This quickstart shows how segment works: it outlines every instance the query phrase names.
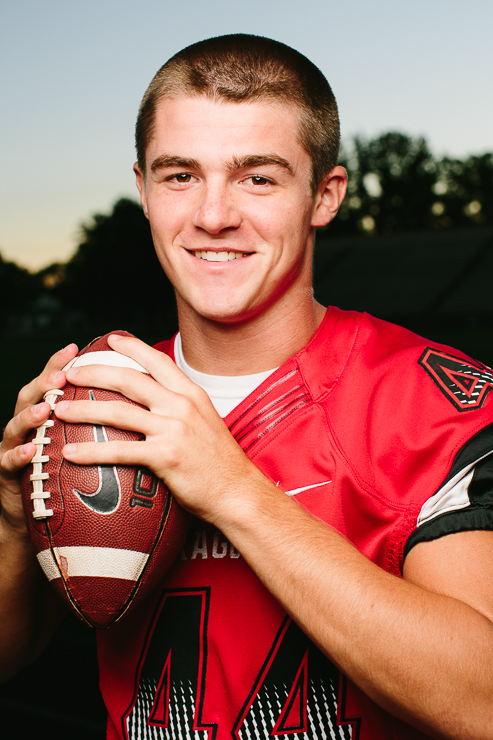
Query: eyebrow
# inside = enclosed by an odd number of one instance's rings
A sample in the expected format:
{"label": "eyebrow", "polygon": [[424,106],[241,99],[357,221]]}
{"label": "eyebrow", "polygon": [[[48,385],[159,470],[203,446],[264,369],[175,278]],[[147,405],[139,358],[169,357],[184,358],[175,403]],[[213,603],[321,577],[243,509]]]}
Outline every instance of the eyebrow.
{"label": "eyebrow", "polygon": [[[270,165],[281,167],[291,174],[295,174],[293,168],[289,162],[282,157],[275,155],[248,155],[243,157],[235,157],[227,164],[227,168],[230,172],[251,167],[260,167]],[[176,167],[199,170],[200,166],[199,162],[194,159],[162,154],[153,161],[150,167],[151,171],[154,172],[160,169]]]}
{"label": "eyebrow", "polygon": [[163,154],[156,158],[152,163],[150,167],[151,171],[153,172],[159,169],[164,168],[178,167],[186,169],[200,169],[200,165],[198,161],[194,159],[185,158]]}
{"label": "eyebrow", "polygon": [[292,174],[294,174],[293,168],[289,162],[282,157],[275,155],[249,155],[239,158],[234,156],[227,168],[231,171],[253,167],[258,167],[272,165],[280,167]]}

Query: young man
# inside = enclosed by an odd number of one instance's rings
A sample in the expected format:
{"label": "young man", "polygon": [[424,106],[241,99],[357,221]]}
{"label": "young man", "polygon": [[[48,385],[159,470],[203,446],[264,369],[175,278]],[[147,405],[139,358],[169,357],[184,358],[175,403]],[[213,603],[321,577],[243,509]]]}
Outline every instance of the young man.
{"label": "young man", "polygon": [[109,738],[338,738],[366,740],[413,737],[489,738],[493,736],[493,477],[493,404],[490,374],[465,357],[372,317],[320,306],[312,299],[311,270],[314,230],[334,219],[345,192],[346,172],[337,165],[338,125],[335,101],[324,77],[306,58],[275,41],[242,35],[209,40],[185,49],[161,68],[144,97],[137,125],[137,183],[161,264],[175,287],[181,335],[152,349],[136,339],[114,337],[111,346],[147,367],[149,377],[127,369],[92,366],[61,372],[76,351],[73,344],[52,358],[43,374],[20,392],[17,415],[8,425],[2,445],[1,638],[6,670],[14,670],[45,643],[60,610],[40,578],[25,533],[18,498],[18,473],[34,453],[33,445],[22,445],[27,431],[48,417],[43,391],[70,383],[115,389],[149,409],[110,403],[58,402],[59,418],[139,430],[146,442],[68,445],[64,457],[77,464],[143,464],[164,480],[181,504],[197,517],[182,554],[158,592],[99,637],[102,692],[109,710]]}

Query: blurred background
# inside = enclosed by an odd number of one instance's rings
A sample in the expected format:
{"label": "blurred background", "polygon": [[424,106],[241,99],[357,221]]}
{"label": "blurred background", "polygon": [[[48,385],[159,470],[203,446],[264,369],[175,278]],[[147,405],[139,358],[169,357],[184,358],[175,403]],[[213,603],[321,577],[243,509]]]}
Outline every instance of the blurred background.
{"label": "blurred background", "polygon": [[[340,106],[342,137],[341,161],[350,171],[349,193],[336,221],[316,236],[315,293],[320,302],[368,312],[465,351],[481,362],[493,365],[493,105],[491,91],[493,5],[487,0],[419,0],[397,3],[386,0],[306,0],[302,4],[286,0],[252,0],[248,3],[149,0],[138,4],[131,0],[87,0],[83,5],[51,0],[19,0],[2,7],[1,81],[2,167],[0,171],[0,326],[1,378],[0,424],[11,417],[18,389],[38,373],[52,353],[72,340],[83,346],[95,336],[120,327],[152,343],[176,331],[175,296],[154,255],[148,227],[137,200],[133,177],[133,129],[139,101],[152,76],[166,59],[184,46],[209,36],[240,31],[269,36],[293,46],[314,61],[329,79]],[[73,738],[104,738],[104,711],[98,693],[93,634],[69,618],[42,659],[0,688],[4,738]]]}

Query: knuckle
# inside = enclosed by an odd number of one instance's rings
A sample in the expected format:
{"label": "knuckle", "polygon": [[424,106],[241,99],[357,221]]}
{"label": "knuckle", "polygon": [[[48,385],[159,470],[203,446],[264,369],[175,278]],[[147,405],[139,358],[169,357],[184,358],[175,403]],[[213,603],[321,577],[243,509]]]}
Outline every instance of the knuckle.
{"label": "knuckle", "polygon": [[55,372],[45,373],[39,378],[43,394],[45,391],[55,387],[57,388],[61,386],[65,385],[65,374],[61,371],[53,371]]}
{"label": "knuckle", "polygon": [[[18,436],[18,428],[19,426],[18,421],[19,417],[17,416],[10,420],[6,426],[4,432],[0,449],[6,450],[10,449],[13,445],[14,441]],[[25,434],[28,430],[27,428]]]}
{"label": "knuckle", "polygon": [[30,383],[24,386],[20,391],[18,395],[17,401],[17,405],[22,407],[27,405],[32,395],[33,387],[35,381],[31,381]]}
{"label": "knuckle", "polygon": [[198,385],[194,385],[192,391],[191,395],[194,400],[198,403],[203,403],[207,401],[209,397],[204,389]]}
{"label": "knuckle", "polygon": [[162,461],[166,467],[172,468],[176,468],[180,464],[181,454],[180,449],[181,451],[180,445],[175,442],[171,442],[167,444],[165,453],[164,454],[161,452]]}
{"label": "knuckle", "polygon": [[2,471],[6,473],[10,473],[16,469],[20,467],[17,457],[16,453],[18,452],[17,447],[12,450],[8,450],[1,456],[0,463],[0,467]]}
{"label": "knuckle", "polygon": [[185,439],[189,425],[183,418],[179,418],[171,421],[170,424],[170,433],[171,439],[177,442]]}
{"label": "knuckle", "polygon": [[11,419],[4,428],[2,440],[0,447],[0,450],[3,446],[4,448],[5,443],[12,434],[12,429],[14,421],[15,420]]}
{"label": "knuckle", "polygon": [[188,418],[193,417],[196,410],[196,404],[194,400],[190,397],[182,396],[180,400],[180,411],[184,418]]}

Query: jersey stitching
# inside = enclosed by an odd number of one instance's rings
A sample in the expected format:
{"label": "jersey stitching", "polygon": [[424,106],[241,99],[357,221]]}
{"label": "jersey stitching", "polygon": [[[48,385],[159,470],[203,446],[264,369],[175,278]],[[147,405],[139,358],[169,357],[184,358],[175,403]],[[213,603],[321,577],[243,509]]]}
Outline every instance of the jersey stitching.
{"label": "jersey stitching", "polygon": [[[268,444],[272,443],[294,423],[295,423],[297,416],[295,412],[299,409],[297,408],[292,410],[289,414],[286,414],[282,420],[284,423],[281,428],[277,427],[274,431],[270,430],[269,435],[258,437],[256,441],[255,450],[248,454],[251,460],[252,460],[264,451]],[[316,403],[311,399],[306,401],[302,407],[306,410],[315,407]]]}
{"label": "jersey stitching", "polygon": [[[309,393],[305,393],[292,399],[288,403],[276,408],[269,414],[261,416],[257,424],[242,428],[238,433],[234,435],[237,442],[241,441],[256,429],[270,419],[283,412],[283,411],[299,401],[298,405],[294,407],[297,408],[302,404],[306,403],[306,398],[310,399]],[[267,427],[264,431],[259,434],[259,437],[264,435],[267,431],[282,420],[284,416],[281,417],[269,425]],[[254,418],[259,418],[258,416]]]}
{"label": "jersey stitching", "polygon": [[249,449],[259,440],[267,434],[270,430],[276,426],[293,413],[300,408],[306,405],[310,401],[301,400],[299,403],[284,414],[279,418],[272,422],[264,431],[259,433],[256,439],[251,442],[244,450],[245,452]]}
{"label": "jersey stitching", "polygon": [[[256,420],[263,417],[265,419],[271,416],[276,413],[277,409],[274,409],[272,413],[268,416],[263,416],[267,410],[278,404],[287,398],[294,393],[302,389],[302,385],[297,385],[292,389],[269,403],[266,406],[262,407],[254,417],[238,431],[234,435],[236,439],[238,439],[238,435],[242,433],[249,425]],[[235,425],[236,424],[231,424],[230,432]]]}
{"label": "jersey stitching", "polygon": [[230,429],[236,424],[258,403],[275,388],[282,383],[285,382],[297,372],[297,368],[290,371],[270,385],[260,396],[255,397],[255,400],[251,402],[249,406],[230,424]]}
{"label": "jersey stitching", "polygon": [[[250,424],[264,414],[266,411],[282,401],[289,396],[303,388],[303,385],[295,385],[292,389],[270,402],[265,406],[264,406],[257,412],[256,416],[253,416],[248,423]],[[241,428],[240,432],[248,426],[248,424]],[[233,428],[234,424],[231,425]]]}

